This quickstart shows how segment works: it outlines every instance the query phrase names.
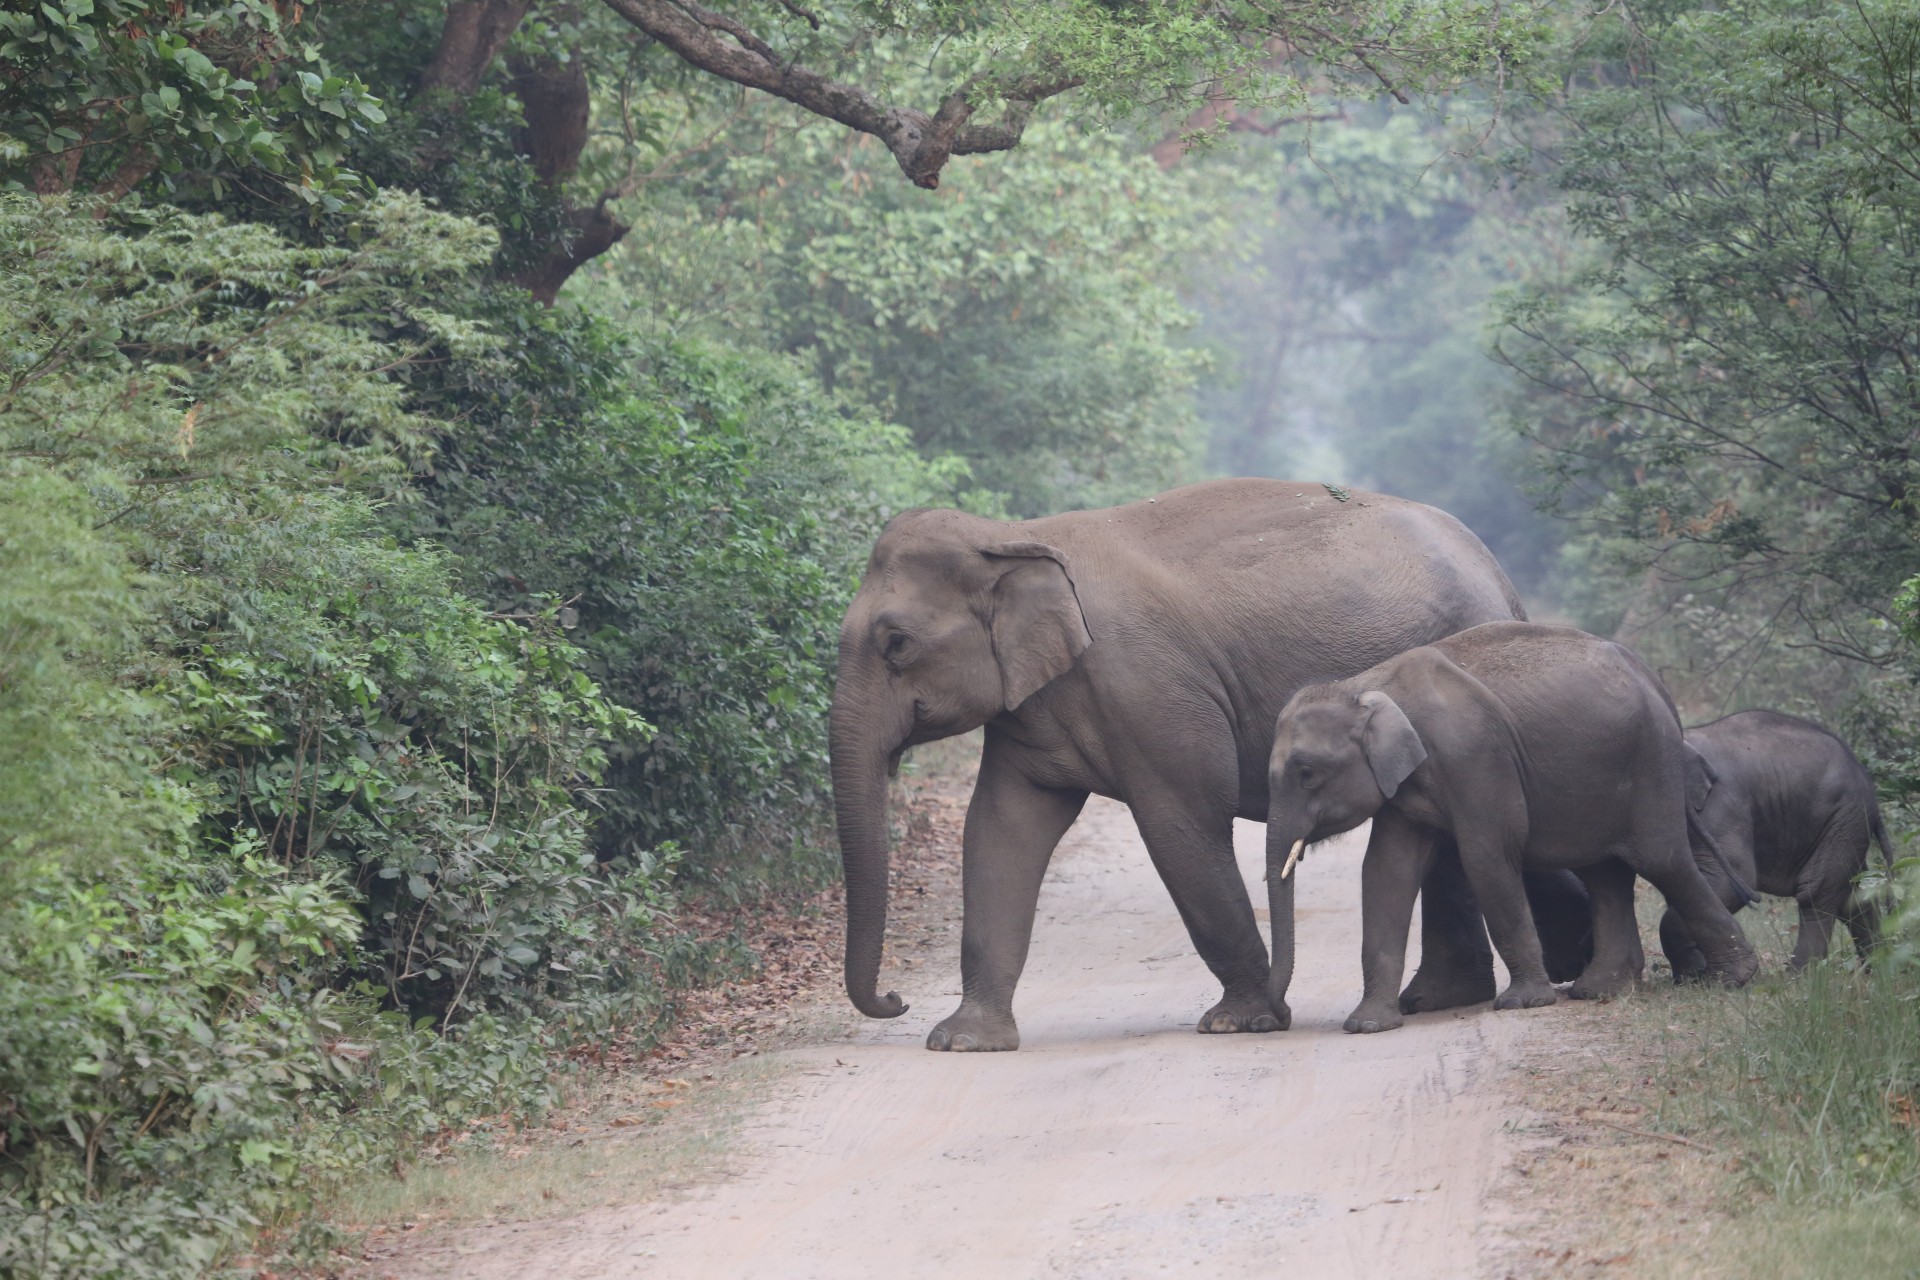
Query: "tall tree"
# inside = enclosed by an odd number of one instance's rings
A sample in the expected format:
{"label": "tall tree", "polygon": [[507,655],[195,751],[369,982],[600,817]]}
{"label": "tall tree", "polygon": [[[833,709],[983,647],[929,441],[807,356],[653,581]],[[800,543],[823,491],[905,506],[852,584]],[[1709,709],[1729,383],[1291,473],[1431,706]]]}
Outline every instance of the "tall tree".
{"label": "tall tree", "polygon": [[1511,305],[1499,351],[1533,388],[1520,409],[1547,447],[1560,494],[1603,534],[1615,563],[1650,572],[1669,600],[1691,595],[1738,608],[1750,650],[1783,642],[1874,665],[1896,661],[1889,615],[1896,586],[1920,569],[1920,457],[1920,99],[1920,10],[1902,0],[1859,0],[1842,8],[1806,0],[1741,0],[1731,5],[1623,6],[1588,49],[1556,112],[1561,135],[1547,172],[1567,197],[1573,222],[1600,250],[1593,269],[1534,288]]}

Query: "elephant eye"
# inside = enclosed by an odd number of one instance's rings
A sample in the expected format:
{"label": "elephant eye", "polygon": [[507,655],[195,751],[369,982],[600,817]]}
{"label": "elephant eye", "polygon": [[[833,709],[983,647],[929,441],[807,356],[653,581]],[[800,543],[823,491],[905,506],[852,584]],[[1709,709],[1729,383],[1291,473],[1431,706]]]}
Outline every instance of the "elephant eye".
{"label": "elephant eye", "polygon": [[912,639],[904,632],[894,631],[889,634],[884,643],[882,652],[885,659],[891,662],[899,660],[909,647]]}

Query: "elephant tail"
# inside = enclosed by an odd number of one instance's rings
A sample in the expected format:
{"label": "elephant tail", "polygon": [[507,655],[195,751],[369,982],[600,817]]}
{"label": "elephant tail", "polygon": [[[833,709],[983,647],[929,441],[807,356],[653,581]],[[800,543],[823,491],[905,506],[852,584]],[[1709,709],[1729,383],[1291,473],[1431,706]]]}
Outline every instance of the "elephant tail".
{"label": "elephant tail", "polygon": [[1881,858],[1889,879],[1893,876],[1893,855],[1889,838],[1885,827],[1877,797],[1870,797],[1868,801],[1868,817],[1871,834],[1881,853]]}
{"label": "elephant tail", "polygon": [[1708,850],[1737,895],[1738,901],[1732,909],[1737,911],[1748,905],[1759,901],[1758,894],[1736,874],[1730,861],[1711,834],[1699,820],[1690,804],[1687,811],[1687,825],[1690,839],[1697,846],[1704,845]]}

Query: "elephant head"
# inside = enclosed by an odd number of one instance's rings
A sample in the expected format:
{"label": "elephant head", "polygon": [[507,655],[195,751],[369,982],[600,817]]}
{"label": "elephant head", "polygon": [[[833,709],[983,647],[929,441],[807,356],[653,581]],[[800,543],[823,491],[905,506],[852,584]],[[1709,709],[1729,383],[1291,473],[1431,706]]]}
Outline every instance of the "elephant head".
{"label": "elephant head", "polygon": [[1347,832],[1373,817],[1428,755],[1428,750],[1401,707],[1382,691],[1354,692],[1343,684],[1303,689],[1289,701],[1279,717],[1270,761],[1267,866],[1270,920],[1273,936],[1273,987],[1276,1005],[1291,975],[1293,944],[1293,867],[1305,845]]}
{"label": "elephant head", "polygon": [[886,821],[887,780],[909,746],[972,731],[1001,713],[1016,709],[1045,684],[1068,671],[1092,642],[1065,554],[1050,544],[1010,539],[1005,525],[953,511],[914,511],[895,518],[881,534],[843,624],[830,722],[832,778],[847,898],[846,988],[853,1004],[869,1017],[895,1017],[907,1009],[896,993],[876,993],[887,908],[888,848]]}

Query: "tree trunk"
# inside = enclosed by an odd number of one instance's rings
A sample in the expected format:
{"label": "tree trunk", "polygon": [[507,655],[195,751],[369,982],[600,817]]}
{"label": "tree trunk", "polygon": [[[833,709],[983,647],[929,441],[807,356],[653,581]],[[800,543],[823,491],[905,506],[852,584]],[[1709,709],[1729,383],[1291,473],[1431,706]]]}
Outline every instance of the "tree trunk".
{"label": "tree trunk", "polygon": [[455,0],[448,7],[438,48],[419,78],[417,90],[447,89],[459,96],[475,92],[493,62],[523,20],[532,0]]}
{"label": "tree trunk", "polygon": [[510,88],[522,105],[526,127],[520,139],[520,150],[530,159],[539,178],[550,186],[574,173],[587,140],[591,109],[590,90],[583,59],[576,55],[563,62],[553,58],[515,57],[509,60]]}
{"label": "tree trunk", "polygon": [[609,249],[631,229],[611,215],[603,204],[570,210],[569,220],[578,232],[565,249],[549,253],[512,278],[529,290],[537,302],[549,307],[554,305],[559,291],[575,271]]}
{"label": "tree trunk", "polygon": [[[576,51],[568,60],[516,58],[510,63],[511,88],[521,102],[526,126],[519,143],[542,182],[557,190],[576,170],[589,135],[591,96],[583,58]],[[553,306],[560,290],[575,271],[619,242],[629,229],[606,208],[616,192],[608,191],[592,206],[575,206],[563,198],[573,232],[566,247],[549,252],[513,278],[525,286],[542,305]]]}

